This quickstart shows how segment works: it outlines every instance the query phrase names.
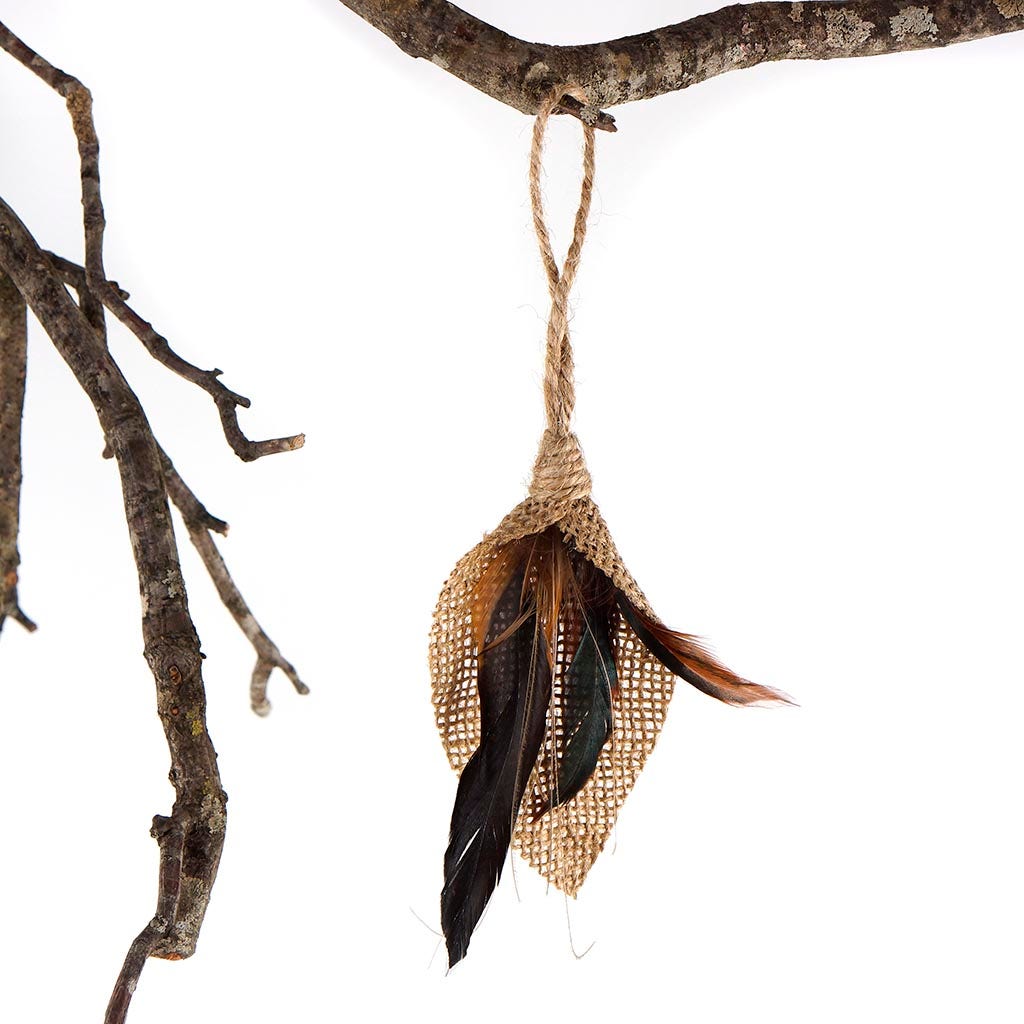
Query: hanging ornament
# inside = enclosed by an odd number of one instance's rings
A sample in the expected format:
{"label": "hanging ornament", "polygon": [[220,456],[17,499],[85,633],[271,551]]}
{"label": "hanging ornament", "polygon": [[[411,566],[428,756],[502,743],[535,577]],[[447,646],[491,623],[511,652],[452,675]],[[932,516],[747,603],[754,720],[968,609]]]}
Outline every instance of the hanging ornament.
{"label": "hanging ornament", "polygon": [[670,630],[659,621],[619,557],[607,527],[591,497],[591,480],[571,424],[575,395],[567,300],[579,266],[593,189],[595,132],[584,120],[583,184],[572,239],[561,272],[556,265],[543,213],[539,172],[547,119],[567,92],[586,102],[580,91],[559,89],[545,102],[534,123],[529,179],[534,223],[552,300],[547,332],[544,392],[547,421],[526,499],[459,561],[442,589],[433,620],[430,660],[436,721],[450,762],[461,773],[444,862],[441,919],[451,967],[465,956],[473,931],[499,879],[510,845],[557,888],[574,897],[609,835],[618,812],[654,746],[677,676],[716,699],[735,705],[788,702],[781,693],[734,676],[691,636]]}

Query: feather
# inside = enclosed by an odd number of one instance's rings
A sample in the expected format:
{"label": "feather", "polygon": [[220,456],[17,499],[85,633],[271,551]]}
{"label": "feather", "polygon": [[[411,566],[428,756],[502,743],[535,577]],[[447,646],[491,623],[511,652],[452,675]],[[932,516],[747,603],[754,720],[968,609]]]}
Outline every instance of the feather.
{"label": "feather", "polygon": [[[449,842],[444,861],[444,886],[441,896],[441,920],[451,967],[465,956],[473,932],[500,877],[520,805],[543,740],[551,691],[551,669],[541,648],[541,632],[535,608],[523,615],[525,562],[513,570],[496,604],[485,638],[484,650],[479,654],[478,675],[483,733],[480,745],[462,771],[452,817]],[[521,619],[519,626],[509,633],[509,625]]]}
{"label": "feather", "polygon": [[616,687],[617,675],[607,616],[586,618],[582,638],[563,677],[561,701],[563,737],[554,790],[550,798],[536,813],[536,817],[571,800],[589,780],[595,769],[602,749],[609,739],[613,728],[612,695]]}
{"label": "feather", "polygon": [[573,574],[563,536],[556,527],[550,527],[538,536],[538,544],[534,552],[534,584],[540,627],[544,635],[549,664],[553,671],[556,660],[564,599],[567,590],[572,588]]}
{"label": "feather", "polygon": [[[502,548],[487,567],[474,588],[470,605],[475,645],[478,652],[484,649],[489,627],[495,612],[497,602],[505,595],[510,579],[515,571],[522,568],[522,552],[523,542],[519,541]],[[506,626],[512,622],[511,618]]]}
{"label": "feather", "polygon": [[654,657],[670,671],[706,694],[731,705],[746,705],[762,703],[793,703],[787,696],[768,687],[753,683],[733,674],[698,643],[695,637],[673,631],[641,611],[620,591],[616,595],[617,605],[623,617],[637,637]]}

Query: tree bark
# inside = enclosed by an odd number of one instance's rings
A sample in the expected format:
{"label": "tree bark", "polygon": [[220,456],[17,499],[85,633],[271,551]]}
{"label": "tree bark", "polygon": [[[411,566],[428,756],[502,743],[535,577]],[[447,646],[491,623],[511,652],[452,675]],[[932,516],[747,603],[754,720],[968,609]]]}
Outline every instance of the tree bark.
{"label": "tree bark", "polygon": [[19,606],[17,588],[20,559],[17,545],[19,529],[19,512],[22,477],[21,430],[26,378],[27,334],[27,314],[25,301],[9,276],[0,270],[0,630],[8,615],[31,632],[36,627]]}
{"label": "tree bark", "polygon": [[[897,0],[852,0],[848,2],[771,2],[735,5],[676,24],[606,42],[564,46],[528,42],[505,33],[444,0],[340,0],[347,7],[389,37],[408,55],[427,59],[486,94],[518,110],[532,114],[552,88],[568,83],[584,88],[589,102],[585,117],[598,127],[611,128],[613,119],[596,109],[683,89],[729,71],[785,59],[815,60],[876,55],[944,46],[1024,29],[1024,0],[942,0],[915,5]],[[566,112],[583,115],[583,110],[567,102]]]}

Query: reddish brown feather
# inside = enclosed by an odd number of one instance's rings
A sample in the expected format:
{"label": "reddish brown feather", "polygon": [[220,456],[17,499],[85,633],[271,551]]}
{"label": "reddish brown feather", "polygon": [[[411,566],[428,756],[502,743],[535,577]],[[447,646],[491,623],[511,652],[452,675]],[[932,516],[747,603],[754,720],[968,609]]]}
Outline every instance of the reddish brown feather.
{"label": "reddish brown feather", "polygon": [[477,652],[483,652],[487,632],[498,600],[505,591],[513,574],[525,556],[524,549],[529,538],[525,538],[503,547],[489,564],[474,587],[470,604],[474,642]]}
{"label": "reddish brown feather", "polygon": [[[519,628],[525,619],[536,612],[538,617],[538,626],[544,637],[549,666],[553,669],[558,649],[561,617],[566,613],[567,595],[574,590],[573,572],[563,537],[555,526],[540,533],[512,542],[501,549],[485,570],[474,588],[470,603],[474,641],[478,653],[500,644]],[[515,572],[521,568],[525,569],[522,602],[522,615],[498,636],[484,644],[496,604]]]}
{"label": "reddish brown feather", "polygon": [[561,619],[565,611],[563,603],[567,588],[571,586],[571,571],[563,537],[556,527],[551,527],[538,536],[534,556],[534,563],[531,567],[538,612],[539,627],[544,635],[549,666],[554,669],[557,654]]}
{"label": "reddish brown feather", "polygon": [[723,665],[699,643],[696,637],[671,630],[635,607],[620,592],[618,596],[620,609],[640,640],[669,670],[675,672],[693,685],[719,700],[732,705],[747,705],[776,703],[793,704],[792,700],[784,693],[739,677]]}

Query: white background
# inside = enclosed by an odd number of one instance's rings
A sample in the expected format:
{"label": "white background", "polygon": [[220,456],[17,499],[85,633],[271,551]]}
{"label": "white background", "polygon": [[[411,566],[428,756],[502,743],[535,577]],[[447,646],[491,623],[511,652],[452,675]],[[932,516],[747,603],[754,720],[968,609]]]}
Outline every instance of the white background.
{"label": "white background", "polygon": [[[546,291],[530,225],[525,178],[530,122],[423,61],[415,62],[333,0],[260,1],[1,0],[0,18],[93,91],[101,140],[109,272],[180,352],[254,400],[241,422],[253,438],[307,431],[305,450],[243,466],[227,449],[209,398],[155,365],[119,326],[110,342],[183,476],[232,530],[222,549],[255,612],[313,689],[302,699],[275,675],[269,720],[247,711],[251,655],[183,537],[190,600],[208,658],[209,719],[230,800],[227,848],[196,958],[147,966],[130,1017],[137,1024],[178,1021],[644,1019],[701,1022],[1020,1021],[1022,681],[1021,301],[1024,36],[888,58],[767,65],[617,111],[619,134],[599,137],[597,195],[575,300],[579,427],[600,504],[627,563],[667,623],[705,636],[736,671],[794,694],[800,709],[732,710],[681,689],[659,744],[578,900],[569,905],[520,862],[507,871],[463,965],[449,975],[433,931],[455,780],[434,733],[425,646],[435,594],[454,561],[522,497],[542,425],[540,383]],[[148,821],[169,809],[168,762],[139,638],[137,592],[114,465],[103,461],[96,416],[45,338],[32,326],[25,436],[21,601],[41,627],[32,637],[9,624],[0,641],[4,1020],[99,1020],[123,953],[154,907],[157,856]],[[0,189],[44,245],[80,259],[77,159],[62,101],[6,56],[0,62]],[[702,12],[700,3],[491,2],[468,6],[511,32],[556,43],[610,38]],[[578,179],[579,125],[560,119],[546,160],[552,224],[563,245]]]}

